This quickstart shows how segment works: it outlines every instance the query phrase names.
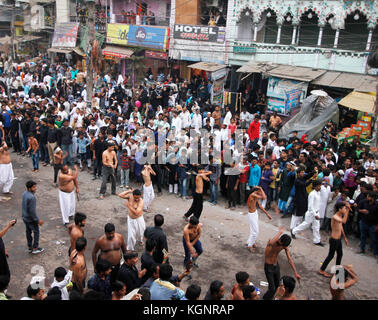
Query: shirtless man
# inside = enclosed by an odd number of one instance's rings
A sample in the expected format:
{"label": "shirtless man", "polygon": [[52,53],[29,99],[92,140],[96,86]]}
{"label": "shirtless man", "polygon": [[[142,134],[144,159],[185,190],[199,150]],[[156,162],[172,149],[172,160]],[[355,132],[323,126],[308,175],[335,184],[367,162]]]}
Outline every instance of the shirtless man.
{"label": "shirtless man", "polygon": [[87,240],[83,237],[79,237],[76,241],[75,249],[71,252],[70,259],[70,270],[73,272],[72,276],[73,290],[77,290],[81,293],[83,293],[85,286],[85,282],[87,275],[87,270],[85,256],[84,252],[87,245]]}
{"label": "shirtless man", "polygon": [[[6,144],[5,140],[4,140],[1,145],[0,150],[0,188],[2,188],[2,192],[9,195],[13,194],[10,190],[13,184],[14,176],[13,169],[11,161],[10,153],[9,153],[7,144]],[[4,200],[0,199],[0,203]]]}
{"label": "shirtless man", "polygon": [[300,281],[301,277],[297,272],[288,247],[291,242],[291,237],[286,234],[282,235],[284,230],[282,226],[276,236],[268,241],[265,251],[265,262],[264,269],[267,280],[269,284],[269,288],[262,298],[265,300],[272,300],[280,283],[280,268],[278,262],[278,254],[283,250],[285,250],[288,261],[290,265],[294,272],[296,279]]}
{"label": "shirtless man", "polygon": [[117,167],[118,162],[116,154],[114,150],[115,144],[111,142],[107,142],[107,149],[103,152],[102,157],[103,167],[102,172],[103,176],[102,179],[102,183],[100,191],[100,195],[99,199],[104,199],[104,197],[106,190],[106,186],[109,176],[111,180],[111,193],[116,196],[116,187],[115,170]]}
{"label": "shirtless man", "polygon": [[[358,278],[356,274],[352,268],[352,264],[347,266],[338,266],[342,268],[336,268],[335,273],[331,279],[330,284],[330,291],[332,296],[332,300],[345,300],[345,297],[344,290],[349,288],[358,282]],[[341,274],[340,276],[340,272],[342,272]],[[344,277],[342,278],[339,277]],[[343,280],[341,281],[338,280]]]}
{"label": "shirtless man", "polygon": [[59,199],[60,206],[64,227],[68,225],[70,217],[74,216],[76,206],[76,202],[74,189],[76,188],[76,194],[80,193],[79,192],[78,184],[77,179],[78,173],[78,169],[76,165],[74,167],[74,172],[70,169],[66,163],[62,168],[61,172],[60,172],[58,177]]}
{"label": "shirtless man", "polygon": [[58,188],[57,179],[59,171],[62,169],[64,159],[68,156],[68,152],[66,151],[63,155],[63,152],[61,148],[60,147],[56,147],[56,148],[54,151],[54,174],[54,183],[53,185]]}
{"label": "shirtless man", "polygon": [[143,216],[144,201],[141,197],[141,191],[137,189],[131,189],[123,192],[118,196],[122,198],[128,200],[125,204],[128,209],[128,235],[127,250],[134,250],[135,244],[137,239],[140,239],[140,244],[143,245],[143,239],[145,228],[145,222]]}
{"label": "shirtless man", "polygon": [[85,214],[78,212],[76,212],[74,218],[74,223],[68,226],[68,232],[70,236],[70,247],[68,252],[70,257],[72,251],[75,249],[76,244],[76,240],[81,237],[84,237],[84,232],[83,228],[85,227],[86,222],[86,218],[87,218]]}
{"label": "shirtless man", "polygon": [[243,287],[250,285],[250,277],[248,273],[244,272],[241,271],[241,272],[236,273],[235,277],[236,277],[237,284],[234,285],[232,289],[231,294],[230,300],[245,300],[243,296]]}
{"label": "shirtless man", "polygon": [[196,175],[196,187],[195,192],[193,196],[193,201],[191,206],[188,211],[184,215],[183,217],[187,222],[192,214],[199,220],[200,217],[202,212],[203,206],[203,181],[209,181],[209,177],[208,176],[212,174],[212,171],[205,171],[202,166],[198,166],[198,171]]}
{"label": "shirtless man", "polygon": [[329,252],[321,267],[318,271],[319,274],[329,278],[332,276],[325,271],[329,263],[333,258],[337,251],[336,265],[341,265],[341,263],[343,252],[342,247],[341,236],[343,236],[347,247],[348,243],[343,227],[343,223],[344,225],[348,219],[348,215],[349,211],[347,204],[343,202],[339,202],[335,204],[335,209],[336,213],[333,216],[331,220],[331,227],[332,231],[331,236],[329,239]]}
{"label": "shirtless man", "polygon": [[277,289],[275,296],[275,300],[297,300],[296,296],[293,293],[296,284],[295,279],[289,276],[283,276],[280,281],[280,285]]}
{"label": "shirtless man", "polygon": [[[120,234],[115,232],[115,226],[111,223],[107,223],[104,228],[105,234],[100,237],[96,242],[92,252],[92,260],[94,268],[98,259],[102,259],[106,260],[110,262],[112,266],[112,271],[110,277],[111,283],[115,282],[117,278],[118,271],[120,266],[122,255],[126,253],[126,245],[123,236]],[[101,254],[97,257],[98,250]]]}
{"label": "shirtless man", "polygon": [[203,251],[201,242],[199,241],[202,231],[202,226],[199,222],[198,218],[194,216],[189,218],[189,223],[184,227],[183,236],[183,244],[185,252],[184,266],[187,268],[189,261],[192,261],[194,266],[198,267],[196,262],[199,256]]}
{"label": "shirtless man", "polygon": [[259,232],[258,216],[257,207],[265,213],[270,221],[272,218],[266,210],[262,206],[258,200],[265,200],[266,198],[265,192],[263,190],[260,186],[255,186],[248,198],[247,204],[248,206],[248,218],[250,225],[250,233],[247,244],[249,250],[252,254],[256,247],[255,243],[257,239]]}
{"label": "shirtless man", "polygon": [[26,149],[26,154],[28,154],[32,149],[32,156],[33,172],[38,172],[39,170],[39,145],[38,141],[31,132],[27,135],[28,137],[28,144],[29,146],[27,150]]}
{"label": "shirtless man", "polygon": [[149,212],[150,212],[148,208],[150,204],[153,200],[155,197],[153,186],[151,180],[151,174],[155,176],[156,176],[156,174],[152,168],[150,164],[146,164],[145,166],[144,164],[144,168],[141,173],[144,181],[143,190],[144,210],[144,211]]}

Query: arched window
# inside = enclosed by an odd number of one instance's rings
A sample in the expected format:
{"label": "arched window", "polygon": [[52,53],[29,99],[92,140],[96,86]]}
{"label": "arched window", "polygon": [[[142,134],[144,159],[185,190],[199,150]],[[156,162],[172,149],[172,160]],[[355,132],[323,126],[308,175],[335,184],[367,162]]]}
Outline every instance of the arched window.
{"label": "arched window", "polygon": [[265,11],[266,13],[266,20],[264,38],[264,43],[276,43],[278,30],[278,26],[276,21],[277,17],[276,13],[273,10],[269,9]]}
{"label": "arched window", "polygon": [[301,16],[299,28],[297,38],[298,36],[298,45],[306,47],[316,47],[318,39],[319,34],[319,30],[318,23],[319,19],[316,13],[311,10],[308,10]]}
{"label": "arched window", "polygon": [[291,44],[292,38],[293,29],[292,20],[293,18],[291,14],[290,13],[285,16],[281,29],[281,31],[280,44],[289,45]]}
{"label": "arched window", "polygon": [[356,11],[346,17],[345,22],[345,29],[340,29],[340,34],[338,48],[348,50],[361,51],[365,51],[369,31],[367,27],[367,20],[365,15],[358,10]]}
{"label": "arched window", "polygon": [[253,22],[253,18],[252,14],[248,8],[241,13],[240,18],[236,25],[237,29],[236,34],[236,39],[239,41],[253,41],[254,29]]}

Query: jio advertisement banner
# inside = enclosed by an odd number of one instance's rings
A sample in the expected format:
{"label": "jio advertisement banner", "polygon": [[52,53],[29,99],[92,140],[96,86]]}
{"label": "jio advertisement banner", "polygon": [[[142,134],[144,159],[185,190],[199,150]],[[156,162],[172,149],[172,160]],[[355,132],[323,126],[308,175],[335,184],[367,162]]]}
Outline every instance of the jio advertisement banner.
{"label": "jio advertisement banner", "polygon": [[169,27],[156,27],[140,25],[114,24],[108,24],[107,31],[107,44],[113,44],[135,46],[149,48],[166,51],[168,49],[169,37]]}

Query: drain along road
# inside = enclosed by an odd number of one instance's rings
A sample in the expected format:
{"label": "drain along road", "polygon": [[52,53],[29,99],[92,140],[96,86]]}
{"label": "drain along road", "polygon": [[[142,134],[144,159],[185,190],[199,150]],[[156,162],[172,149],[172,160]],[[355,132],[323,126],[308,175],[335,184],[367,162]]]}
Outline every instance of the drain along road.
{"label": "drain along road", "polygon": [[[32,173],[31,159],[12,154],[12,161],[16,178],[12,190],[14,194],[11,200],[0,203],[0,227],[4,228],[11,219],[18,218],[18,223],[2,238],[9,253],[8,261],[11,271],[11,281],[8,291],[14,300],[26,296],[26,289],[32,277],[38,274],[46,277],[45,284],[48,288],[52,282],[55,268],[62,266],[68,269],[68,254],[69,237],[66,229],[63,225],[58,202],[58,189],[53,186],[53,168],[40,166],[40,173]],[[249,273],[252,281],[264,294],[268,287],[260,285],[260,281],[266,282],[264,271],[264,251],[267,241],[276,234],[281,224],[288,233],[290,219],[281,219],[272,212],[273,219],[270,223],[264,214],[260,214],[260,232],[256,252],[252,254],[247,250],[246,243],[249,232],[249,227],[246,207],[238,208],[234,211],[227,210],[221,200],[216,206],[212,206],[205,200],[201,220],[203,231],[201,239],[204,251],[198,260],[199,268],[193,270],[191,280],[184,279],[180,287],[185,290],[192,282],[202,287],[201,298],[205,296],[211,282],[216,279],[224,282],[226,290],[226,299],[230,294],[232,286],[236,283],[235,272],[244,271]],[[80,200],[77,204],[77,211],[84,212],[88,217],[84,232],[88,242],[86,253],[88,272],[88,279],[94,274],[90,255],[96,239],[103,234],[104,224],[111,222],[115,224],[116,230],[127,239],[127,211],[121,198],[107,194],[104,200],[98,200],[100,180],[91,181],[92,176],[86,172],[80,172],[78,178],[80,190]],[[290,248],[297,269],[302,278],[295,290],[296,296],[300,299],[312,298],[326,300],[330,299],[329,280],[316,273],[328,252],[328,236],[322,232],[322,241],[326,244],[324,248],[312,245],[312,230],[306,230],[293,241]],[[191,204],[191,200],[182,200],[164,190],[162,196],[156,197],[152,204],[152,213],[143,213],[147,226],[153,225],[153,216],[157,213],[163,214],[165,218],[164,230],[167,235],[170,254],[170,259],[175,275],[183,271],[184,250],[182,243],[182,233],[185,223],[182,217]],[[357,254],[358,240],[353,236],[349,236],[350,247],[344,247],[343,264],[352,264],[358,276],[358,283],[346,292],[346,299],[378,299],[377,281],[378,277],[377,261],[370,253],[363,255]],[[21,201],[26,181],[31,179],[37,182],[37,211],[40,218],[45,222],[41,229],[40,244],[45,250],[42,254],[34,255],[28,253],[25,235],[25,228],[21,216]],[[282,275],[294,275],[283,252],[278,257]],[[140,258],[144,248],[137,246]],[[335,264],[333,259],[328,268]],[[136,189],[142,186],[133,184]],[[110,184],[107,189],[110,194]],[[124,190],[117,188],[117,192]]]}

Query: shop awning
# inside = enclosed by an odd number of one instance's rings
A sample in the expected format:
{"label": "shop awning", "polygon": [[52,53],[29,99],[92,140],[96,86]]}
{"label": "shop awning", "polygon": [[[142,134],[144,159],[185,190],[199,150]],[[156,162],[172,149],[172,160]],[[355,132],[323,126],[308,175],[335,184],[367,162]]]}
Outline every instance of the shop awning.
{"label": "shop awning", "polygon": [[64,53],[69,53],[73,51],[73,48],[63,48],[53,47],[46,50],[49,52]]}
{"label": "shop awning", "polygon": [[300,81],[309,82],[319,77],[327,71],[325,70],[315,70],[311,68],[305,67],[295,66],[276,64],[269,62],[260,62],[250,61],[245,65],[239,68],[236,72],[249,73],[264,73],[268,75],[280,78],[297,80]]}
{"label": "shop awning", "polygon": [[265,73],[277,67],[279,65],[267,62],[256,62],[252,61],[254,62],[249,62],[238,69],[236,72],[243,73]]}
{"label": "shop awning", "polygon": [[280,78],[291,79],[300,81],[309,82],[317,78],[326,72],[326,70],[315,70],[311,68],[295,66],[285,65],[280,65],[275,68],[267,72],[270,76],[272,76]]}
{"label": "shop awning", "polygon": [[81,48],[77,47],[76,47],[72,49],[74,50],[73,51],[79,55],[85,57],[86,55],[86,54]]}
{"label": "shop awning", "polygon": [[362,92],[354,91],[353,91],[341,100],[340,100],[338,104],[352,109],[370,113],[375,113],[375,109],[376,109],[375,105],[376,97],[375,93],[370,94]]}
{"label": "shop awning", "polygon": [[332,87],[352,89],[362,92],[375,92],[377,84],[378,77],[369,75],[349,73],[343,72],[327,71],[326,73],[322,75],[318,78],[313,81],[312,80],[312,84]]}
{"label": "shop awning", "polygon": [[134,51],[132,49],[119,47],[107,45],[102,51],[103,53],[103,55],[108,56],[122,58],[129,58],[133,55]]}
{"label": "shop awning", "polygon": [[227,67],[228,66],[220,64],[209,62],[200,62],[187,66],[190,68],[192,68],[206,71],[210,72],[214,72]]}

